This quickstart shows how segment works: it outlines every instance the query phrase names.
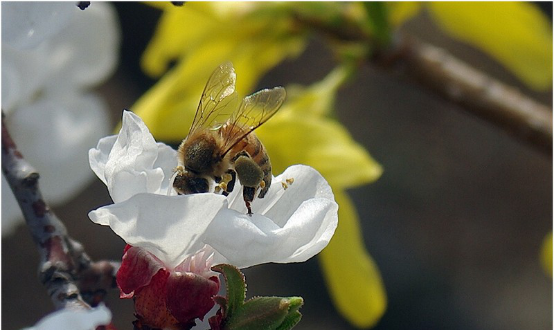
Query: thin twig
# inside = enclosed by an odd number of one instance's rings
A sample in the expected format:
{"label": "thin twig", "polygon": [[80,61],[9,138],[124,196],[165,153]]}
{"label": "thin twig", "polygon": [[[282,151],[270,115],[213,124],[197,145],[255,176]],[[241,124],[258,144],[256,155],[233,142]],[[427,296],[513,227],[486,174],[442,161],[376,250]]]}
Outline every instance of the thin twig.
{"label": "thin twig", "polygon": [[552,118],[552,110],[528,97],[515,88],[507,85],[474,68],[458,59],[443,49],[420,41],[414,38],[405,37],[401,39],[397,46],[395,54],[389,52],[389,59],[394,58],[394,65],[402,67],[405,74],[436,93],[444,99],[460,106],[467,111],[495,125],[523,141],[529,143],[548,155],[552,155]]}
{"label": "thin twig", "polygon": [[92,262],[84,251],[82,245],[68,236],[66,228],[45,202],[39,189],[39,174],[23,157],[17,148],[6,127],[4,115],[2,113],[2,170],[19,204],[30,232],[40,254],[39,271],[39,277],[57,309],[68,308],[87,309],[98,304],[104,296],[100,294],[115,285],[114,277],[119,265],[114,262]]}
{"label": "thin twig", "polygon": [[379,45],[363,27],[345,13],[331,21],[314,16],[308,16],[304,13],[298,13],[295,17],[298,25],[321,33],[338,41],[357,42],[373,47],[373,51],[368,60],[373,64],[383,68],[401,68],[401,73],[429,89],[444,99],[508,132],[520,140],[529,143],[545,154],[552,155],[552,109],[533,100],[515,88],[507,85],[470,66],[442,49],[420,41],[414,38],[398,35],[396,41],[380,49],[374,47]]}

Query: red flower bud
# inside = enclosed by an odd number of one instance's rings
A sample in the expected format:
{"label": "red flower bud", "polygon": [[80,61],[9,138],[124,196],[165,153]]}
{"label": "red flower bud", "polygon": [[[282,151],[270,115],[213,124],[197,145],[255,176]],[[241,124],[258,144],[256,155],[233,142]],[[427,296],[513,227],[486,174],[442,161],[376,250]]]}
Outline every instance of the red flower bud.
{"label": "red flower bud", "polygon": [[213,296],[217,294],[220,285],[218,276],[202,270],[198,273],[187,271],[178,271],[166,268],[161,261],[149,252],[141,248],[127,246],[116,279],[121,293],[120,298],[134,298],[136,314],[142,324],[153,328],[188,329],[194,325],[196,317],[202,319],[214,305]]}

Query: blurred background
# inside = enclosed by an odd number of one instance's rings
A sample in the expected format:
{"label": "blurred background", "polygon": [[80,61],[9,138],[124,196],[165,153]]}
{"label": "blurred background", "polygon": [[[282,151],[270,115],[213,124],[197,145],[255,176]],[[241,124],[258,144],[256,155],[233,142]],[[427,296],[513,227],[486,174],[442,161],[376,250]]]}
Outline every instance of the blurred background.
{"label": "blurred background", "polygon": [[[388,307],[376,329],[552,329],[552,278],[545,274],[539,260],[540,247],[545,235],[552,230],[552,158],[516,140],[497,128],[444,101],[410,81],[364,64],[356,77],[339,91],[336,107],[339,119],[384,168],[384,173],[375,183],[348,191],[359,213],[366,246],[381,271],[388,298]],[[37,278],[38,253],[26,228],[20,225],[12,236],[2,238],[2,327],[9,330],[30,326],[54,309],[52,303]],[[305,301],[302,320],[297,329],[352,329],[351,325],[336,312],[328,295],[317,258],[304,263],[283,265],[267,264],[244,270],[248,285],[248,295],[302,296]],[[139,59],[154,31],[160,11],[141,4],[116,2],[122,33],[120,62],[116,73],[98,90],[110,104],[113,126],[120,120],[122,109],[129,107],[156,82],[142,74]],[[71,236],[81,242],[94,260],[121,258],[124,242],[108,228],[93,224],[87,217],[88,211],[112,202],[103,183],[96,181],[63,206],[54,208],[55,213],[63,220]],[[447,49],[468,63],[513,86],[542,103],[551,106],[552,92],[539,93],[529,89],[499,64],[477,50],[443,35],[424,12],[401,28],[424,40]],[[313,36],[307,49],[299,58],[283,62],[262,79],[259,88],[295,83],[308,84],[322,79],[335,65],[334,58],[318,36]],[[117,290],[108,293],[106,303],[113,313],[117,329],[130,329],[133,318],[133,303],[128,300],[119,300]],[[552,18],[552,2],[538,4]]]}

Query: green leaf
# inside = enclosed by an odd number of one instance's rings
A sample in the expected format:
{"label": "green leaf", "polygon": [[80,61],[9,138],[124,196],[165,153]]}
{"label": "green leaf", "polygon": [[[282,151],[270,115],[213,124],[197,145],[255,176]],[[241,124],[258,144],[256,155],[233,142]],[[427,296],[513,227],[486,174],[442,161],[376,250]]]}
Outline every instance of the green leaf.
{"label": "green leaf", "polygon": [[391,34],[387,6],[385,2],[377,2],[370,1],[366,2],[363,2],[366,12],[368,16],[368,22],[370,26],[373,36],[377,42],[379,47],[385,46],[389,44],[391,40]]}

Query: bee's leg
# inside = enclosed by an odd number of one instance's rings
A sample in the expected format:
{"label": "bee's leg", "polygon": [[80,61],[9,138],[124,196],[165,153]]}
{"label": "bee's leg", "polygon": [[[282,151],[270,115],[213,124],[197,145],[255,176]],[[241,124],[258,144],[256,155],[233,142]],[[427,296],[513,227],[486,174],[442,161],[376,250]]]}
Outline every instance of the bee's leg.
{"label": "bee's leg", "polygon": [[215,188],[215,192],[218,193],[221,191],[224,196],[228,196],[230,192],[232,192],[233,191],[236,179],[236,174],[233,170],[229,169],[222,177],[215,177],[216,184],[217,184]]}
{"label": "bee's leg", "polygon": [[243,187],[243,196],[248,210],[248,214],[252,215],[250,204],[253,200],[259,187],[263,185],[262,190],[266,183],[263,181],[264,173],[260,167],[250,156],[246,151],[242,151],[233,158],[235,171],[238,178]]}
{"label": "bee's leg", "polygon": [[225,174],[229,176],[229,180],[227,180],[227,187],[226,192],[229,193],[233,191],[235,185],[236,179],[236,173],[234,170],[230,169]]}
{"label": "bee's leg", "polygon": [[235,170],[240,182],[243,186],[254,187],[258,187],[262,181],[264,177],[264,173],[260,167],[250,156],[246,151],[242,151],[233,158],[234,162],[234,166]]}
{"label": "bee's leg", "polygon": [[264,197],[268,191],[271,185],[272,176],[271,173],[271,166],[267,166],[264,170],[263,173],[264,175],[263,180],[260,185],[261,190],[258,196],[260,198],[264,198]]}
{"label": "bee's leg", "polygon": [[221,183],[222,179],[221,177],[215,175],[214,180],[216,184],[214,190],[215,193],[219,193],[223,188],[223,194],[225,194],[225,190],[224,183]]}
{"label": "bee's leg", "polygon": [[233,162],[235,162],[238,158],[243,157],[251,158],[250,154],[244,150],[243,150],[239,152],[230,160]]}
{"label": "bee's leg", "polygon": [[243,186],[243,197],[248,211],[247,214],[251,216],[252,216],[251,203],[253,200],[257,189],[253,187],[251,187]]}
{"label": "bee's leg", "polygon": [[180,175],[181,173],[181,175],[185,173],[185,169],[183,165],[180,165],[176,166],[173,170],[173,172],[179,172]]}

